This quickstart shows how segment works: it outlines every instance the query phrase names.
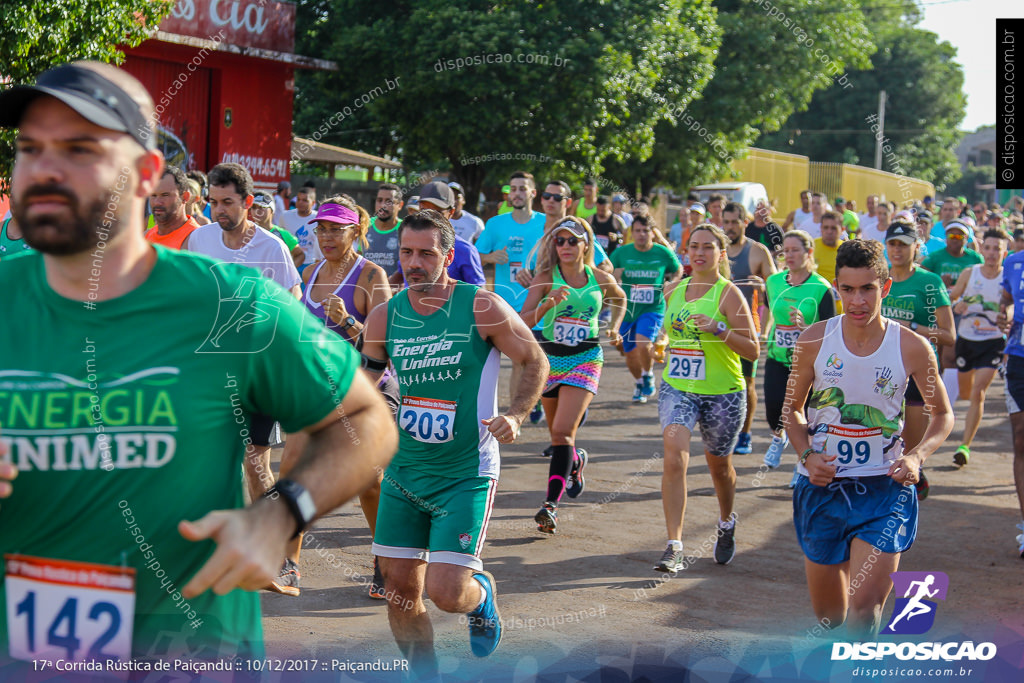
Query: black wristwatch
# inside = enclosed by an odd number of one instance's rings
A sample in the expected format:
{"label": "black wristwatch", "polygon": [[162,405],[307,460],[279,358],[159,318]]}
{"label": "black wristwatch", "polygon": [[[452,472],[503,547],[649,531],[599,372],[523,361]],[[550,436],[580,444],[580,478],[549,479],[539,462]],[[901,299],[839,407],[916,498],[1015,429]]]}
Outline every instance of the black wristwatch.
{"label": "black wristwatch", "polygon": [[279,496],[285,502],[296,521],[296,529],[291,538],[296,538],[306,529],[316,516],[316,506],[311,495],[306,488],[294,481],[283,478],[264,494],[265,498],[275,499]]}
{"label": "black wristwatch", "polygon": [[343,325],[339,328],[342,330],[346,330],[354,326],[357,322],[355,318],[351,315],[343,319]]}

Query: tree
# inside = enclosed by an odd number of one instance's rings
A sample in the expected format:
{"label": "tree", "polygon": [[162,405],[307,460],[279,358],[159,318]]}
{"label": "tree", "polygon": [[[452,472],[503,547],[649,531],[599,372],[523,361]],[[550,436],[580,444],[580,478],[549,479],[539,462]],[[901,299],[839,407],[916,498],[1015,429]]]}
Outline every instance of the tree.
{"label": "tree", "polygon": [[607,174],[623,183],[639,183],[644,194],[660,183],[682,190],[693,184],[715,180],[727,176],[731,159],[748,147],[762,131],[777,130],[793,112],[807,106],[813,93],[842,80],[849,66],[866,67],[873,47],[863,16],[854,0],[823,0],[813,3],[797,0],[742,2],[738,0],[723,0],[715,3],[724,38],[715,63],[715,73],[707,87],[689,106],[682,106],[674,120],[659,122],[653,133],[657,143],[650,158],[638,154],[622,163],[607,159]]}
{"label": "tree", "polygon": [[992,193],[977,189],[977,185],[985,185],[994,186],[996,182],[996,168],[990,165],[976,166],[972,163],[968,163],[967,167],[962,172],[961,176],[954,182],[947,185],[944,191],[946,195],[957,196],[965,196],[970,204],[980,201],[987,201]]}
{"label": "tree", "polygon": [[[0,13],[3,17],[3,30],[0,34],[0,55],[4,56],[0,68],[0,80],[13,84],[30,83],[42,72],[52,67],[79,59],[91,59],[104,62],[121,63],[124,58],[119,46],[133,47],[144,41],[171,9],[175,0],[119,0],[115,3],[98,0],[61,0],[50,2],[38,2],[34,0],[0,0]],[[0,193],[4,193],[13,168],[13,131],[4,129],[0,134]]]}
{"label": "tree", "polygon": [[[537,172],[556,171],[575,176],[601,171],[601,160],[649,156],[655,148],[654,124],[671,117],[675,108],[688,106],[709,81],[720,34],[710,0],[641,0],[533,2],[529,0],[471,0],[454,4],[444,0],[411,0],[372,4],[356,0],[315,0],[299,4],[299,51],[339,62],[342,73],[299,73],[296,80],[296,134],[400,156],[407,165],[450,167],[466,187],[468,196],[475,196],[486,177],[499,182],[518,167]],[[636,93],[653,94],[638,103]]]}
{"label": "tree", "polygon": [[958,128],[964,116],[963,74],[960,66],[954,62],[956,51],[949,43],[939,41],[934,33],[912,27],[919,17],[911,12],[896,22],[889,16],[872,17],[878,23],[872,28],[880,49],[872,57],[870,68],[849,73],[849,88],[834,86],[816,94],[807,110],[793,115],[776,134],[766,134],[756,145],[771,149],[806,155],[814,161],[851,163],[874,167],[876,137],[871,127],[877,114],[879,91],[887,92],[884,133],[892,153],[884,154],[882,169],[924,179],[940,186],[957,178],[960,172],[954,151],[959,137]]}

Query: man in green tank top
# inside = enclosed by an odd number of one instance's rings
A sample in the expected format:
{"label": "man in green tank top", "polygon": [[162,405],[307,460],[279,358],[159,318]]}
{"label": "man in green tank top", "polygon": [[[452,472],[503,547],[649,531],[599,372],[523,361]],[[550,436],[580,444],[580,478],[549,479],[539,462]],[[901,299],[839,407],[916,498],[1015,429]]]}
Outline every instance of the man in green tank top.
{"label": "man in green tank top", "polygon": [[[434,605],[443,611],[467,614],[472,652],[479,658],[491,654],[501,639],[501,624],[495,600],[495,582],[480,560],[499,472],[499,445],[513,443],[526,416],[540,396],[549,362],[523,321],[501,297],[482,288],[453,280],[446,272],[454,257],[455,232],[448,220],[435,210],[424,210],[406,219],[399,230],[399,259],[409,287],[369,314],[364,332],[364,365],[373,377],[380,374],[391,360],[401,389],[402,402],[399,411],[399,451],[383,478],[373,552],[382,560],[390,624],[398,646],[419,676],[438,676],[430,621],[421,597],[425,587]],[[522,368],[508,413],[497,414],[497,375],[501,352]]]}
{"label": "man in green tank top", "polygon": [[[358,368],[358,357],[280,287],[249,268],[150,245],[143,237],[143,204],[161,179],[164,161],[154,142],[152,100],[140,82],[121,70],[96,62],[77,62],[42,73],[36,86],[15,86],[0,95],[0,126],[19,127],[12,185],[16,219],[34,253],[0,264],[0,287],[20,293],[5,308],[20,330],[0,339],[5,366],[0,388],[0,551],[6,555],[0,594],[0,665],[5,679],[26,680],[40,659],[86,660],[263,657],[258,590],[277,576],[287,542],[321,514],[337,507],[369,485],[393,452],[397,438],[384,402]],[[308,432],[311,445],[286,479],[247,508],[243,508],[242,462],[252,413],[273,414],[289,432]]]}

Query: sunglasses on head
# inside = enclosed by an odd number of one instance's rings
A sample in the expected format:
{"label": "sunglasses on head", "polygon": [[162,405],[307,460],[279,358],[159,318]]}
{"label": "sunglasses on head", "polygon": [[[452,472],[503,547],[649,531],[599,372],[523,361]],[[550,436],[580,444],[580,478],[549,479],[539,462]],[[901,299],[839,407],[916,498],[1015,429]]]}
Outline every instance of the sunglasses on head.
{"label": "sunglasses on head", "polygon": [[559,202],[563,201],[566,197],[565,195],[546,192],[541,195],[543,199],[548,200],[554,199],[554,200]]}
{"label": "sunglasses on head", "polygon": [[555,242],[558,247],[563,246],[567,244],[572,247],[577,246],[582,240],[576,237],[562,237],[560,236],[555,238]]}

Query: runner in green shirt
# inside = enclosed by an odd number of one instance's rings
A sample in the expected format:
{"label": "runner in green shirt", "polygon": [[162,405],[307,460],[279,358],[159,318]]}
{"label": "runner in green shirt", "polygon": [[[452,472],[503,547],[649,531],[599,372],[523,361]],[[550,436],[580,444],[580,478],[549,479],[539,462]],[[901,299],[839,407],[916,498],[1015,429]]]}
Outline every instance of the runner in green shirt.
{"label": "runner in green shirt", "polygon": [[[358,369],[358,358],[346,343],[331,343],[330,333],[281,287],[248,268],[156,247],[143,239],[143,205],[162,175],[163,160],[151,129],[153,102],[140,82],[114,66],[78,61],[43,73],[35,86],[15,86],[0,94],[0,125],[19,128],[12,184],[16,220],[37,252],[0,265],[0,287],[19,294],[7,301],[7,314],[20,322],[18,332],[0,338],[5,367],[0,379],[0,481],[0,550],[6,558],[0,610],[0,661],[21,660],[29,672],[37,659],[171,658],[226,659],[263,655],[257,590],[276,576],[287,540],[317,517],[355,496],[388,460],[396,442],[386,406]],[[247,508],[243,508],[242,462],[252,413],[272,414],[289,430],[310,432],[311,446],[288,479]],[[111,216],[105,221],[94,220],[93,202]],[[25,681],[13,662],[3,677]],[[51,188],[37,185],[42,176],[53,178]]]}
{"label": "runner in green shirt", "polygon": [[681,264],[671,248],[654,242],[654,235],[647,217],[639,217],[632,226],[633,242],[619,247],[611,256],[615,276],[622,285],[628,302],[625,317],[620,329],[628,369],[634,378],[636,385],[632,399],[633,403],[646,403],[648,397],[655,394],[652,347],[662,326],[665,306],[663,287],[666,279],[674,280],[681,275]]}
{"label": "runner in green shirt", "polygon": [[[3,221],[2,225],[0,225],[0,260],[4,259],[8,259],[31,252],[32,248],[26,243],[18,228],[17,224],[12,217]],[[12,224],[19,233],[18,237],[12,236],[11,232]]]}

